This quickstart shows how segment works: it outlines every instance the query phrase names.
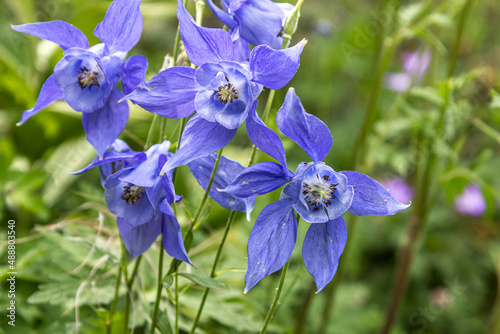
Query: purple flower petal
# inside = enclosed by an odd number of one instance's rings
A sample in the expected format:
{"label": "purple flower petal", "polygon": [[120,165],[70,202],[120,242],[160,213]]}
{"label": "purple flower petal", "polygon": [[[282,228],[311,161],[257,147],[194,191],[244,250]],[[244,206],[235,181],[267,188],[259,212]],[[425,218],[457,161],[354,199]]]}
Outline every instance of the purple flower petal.
{"label": "purple flower petal", "polygon": [[343,217],[341,216],[336,219],[322,224],[311,224],[306,234],[304,241],[302,250],[304,263],[308,271],[313,277],[317,286],[317,292],[320,292],[332,279],[337,271],[340,257],[344,249],[347,239],[347,232],[345,223]]}
{"label": "purple flower petal", "polygon": [[223,126],[217,123],[208,122],[197,114],[190,119],[185,128],[181,138],[181,144],[179,150],[167,162],[162,169],[161,173],[163,174],[176,167],[184,165],[198,158],[206,156],[216,151],[225,146],[229,143],[236,133],[236,129],[233,130],[227,129]]}
{"label": "purple flower petal", "polygon": [[307,41],[304,39],[292,47],[282,50],[275,50],[266,45],[260,45],[253,49],[250,55],[250,69],[253,75],[253,81],[261,84],[271,89],[276,90],[285,86],[293,77],[298,69],[300,62],[300,56]]}
{"label": "purple flower petal", "polygon": [[333,140],[330,131],[324,122],[315,116],[306,112],[301,103],[293,88],[290,88],[287,94],[283,105],[278,112],[276,117],[277,125],[281,132],[298,144],[315,162],[323,160],[328,153],[332,145]]}
{"label": "purple flower petal", "polygon": [[[240,163],[222,156],[209,194],[211,198],[225,208],[236,211],[247,212],[252,210],[254,200],[247,201],[244,199],[238,198],[220,189],[226,188],[244,168]],[[189,163],[189,167],[195,178],[205,191],[208,184],[216,161],[217,155],[215,153],[208,156],[197,159]]]}
{"label": "purple flower petal", "polygon": [[167,253],[178,260],[187,262],[192,265],[190,260],[185,249],[182,235],[182,231],[178,222],[172,210],[168,204],[164,201],[160,207],[164,214],[161,215],[163,221],[162,224],[163,246]]}
{"label": "purple flower petal", "polygon": [[34,107],[30,109],[24,111],[20,121],[17,124],[18,126],[23,124],[30,118],[49,105],[55,101],[63,99],[63,93],[61,89],[56,85],[54,79],[54,75],[50,75],[47,79],[42,86],[37,100]]}
{"label": "purple flower petal", "polygon": [[403,93],[410,89],[412,85],[412,77],[407,73],[387,73],[385,76],[384,80],[384,84],[386,88],[398,93]]}
{"label": "purple flower petal", "polygon": [[296,242],[297,232],[297,222],[292,207],[293,200],[289,199],[282,199],[265,207],[259,215],[252,230],[248,243],[248,264],[245,279],[245,293],[258,283],[262,278],[282,268],[290,257]]}
{"label": "purple flower petal", "polygon": [[148,85],[145,80],[146,71],[148,67],[148,63],[147,58],[141,55],[136,55],[127,59],[122,65],[122,76],[123,90],[125,95],[129,94],[139,86],[139,88],[148,88]]}
{"label": "purple flower petal", "polygon": [[103,21],[98,24],[93,34],[103,42],[104,42],[110,54],[118,51],[127,52],[139,41],[142,32],[143,20],[139,7],[142,0],[114,0],[109,7]]}
{"label": "purple flower petal", "polygon": [[107,101],[104,106],[91,113],[83,113],[82,118],[82,124],[84,129],[87,134],[87,139],[89,142],[95,149],[99,156],[102,157],[107,148],[113,144],[116,139],[121,133],[125,127],[128,121],[129,109],[127,103],[117,103],[124,96],[118,88],[114,88],[109,96]]}
{"label": "purple flower petal", "polygon": [[486,209],[486,202],[484,198],[478,185],[474,184],[469,184],[460,195],[455,198],[454,204],[456,211],[462,214],[474,216],[478,217],[483,215]]}
{"label": "purple flower petal", "polygon": [[130,255],[130,259],[133,259],[147,251],[160,234],[162,227],[162,221],[156,217],[152,218],[149,222],[135,227],[128,224],[122,217],[117,217],[117,223],[119,231],[126,248]]}
{"label": "purple flower petal", "polygon": [[195,65],[200,66],[208,62],[218,63],[218,61],[233,60],[233,44],[230,34],[221,29],[207,28],[198,26],[184,7],[182,0],[177,0],[177,16],[179,20],[181,34],[185,49],[189,59]]}
{"label": "purple flower petal", "polygon": [[206,0],[207,4],[217,18],[231,30],[237,26],[238,24],[230,14],[226,13],[226,12],[215,5],[212,0]]}
{"label": "purple flower petal", "polygon": [[128,99],[149,111],[168,118],[183,118],[188,116],[194,112],[195,108],[194,100],[196,93],[194,77],[195,69],[187,67],[171,67],[159,73],[148,82],[146,87],[139,87],[123,98]]}
{"label": "purple flower petal", "polygon": [[348,184],[354,188],[354,197],[349,212],[357,216],[374,215],[392,215],[409,207],[410,203],[406,205],[399,202],[379,183],[373,179],[361,173],[350,171],[343,171],[339,173],[346,175],[348,180]]}
{"label": "purple flower petal", "polygon": [[263,121],[257,116],[256,109],[258,101],[256,100],[251,111],[247,118],[246,126],[248,135],[253,144],[258,148],[275,159],[281,164],[283,171],[287,172],[286,157],[283,145],[281,140],[277,134],[265,125]]}
{"label": "purple flower petal", "polygon": [[73,47],[77,47],[85,49],[88,48],[88,41],[85,35],[77,28],[67,22],[56,20],[57,21],[41,22],[19,25],[10,25],[16,31],[29,34],[39,38],[57,43],[63,50]]}
{"label": "purple flower petal", "polygon": [[[268,193],[277,189],[290,180],[284,172],[283,167],[276,163],[272,162],[261,162],[244,169],[226,188],[219,190],[240,198],[246,198],[259,196]],[[292,176],[294,174],[290,171],[289,171]]]}
{"label": "purple flower petal", "polygon": [[100,166],[114,162],[121,161],[132,161],[130,160],[138,161],[142,161],[146,159],[146,154],[143,152],[136,152],[134,151],[124,152],[106,151],[103,156],[103,158],[97,157],[92,161],[89,165],[82,169],[69,174],[77,175],[82,174],[94,167]]}
{"label": "purple flower petal", "polygon": [[283,26],[284,13],[281,10],[275,3],[269,0],[261,1],[242,1],[243,5],[240,4],[237,9],[234,9],[235,16],[238,18],[240,26],[240,36],[251,44],[256,45],[266,44],[271,45],[279,34]]}
{"label": "purple flower petal", "polygon": [[134,169],[131,172],[124,176],[120,177],[120,180],[136,185],[144,187],[153,187],[156,183],[161,182],[158,170],[159,160],[162,155],[167,155],[170,147],[170,142],[166,140],[160,144],[156,144],[152,146],[146,151],[147,159],[136,165]]}

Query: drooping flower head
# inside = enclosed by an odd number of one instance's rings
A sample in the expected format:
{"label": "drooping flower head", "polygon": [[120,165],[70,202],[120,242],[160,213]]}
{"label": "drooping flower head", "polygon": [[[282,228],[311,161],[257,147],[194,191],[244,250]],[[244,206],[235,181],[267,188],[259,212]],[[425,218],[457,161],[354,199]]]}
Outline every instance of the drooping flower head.
{"label": "drooping flower head", "polygon": [[462,214],[467,215],[478,217],[484,215],[486,208],[486,202],[484,198],[478,185],[476,184],[469,184],[460,195],[455,198],[454,203],[456,211]]}
{"label": "drooping flower head", "polygon": [[190,119],[183,134],[179,150],[164,168],[163,172],[209,154],[223,147],[234,137],[236,130],[249,116],[256,105],[257,98],[263,86],[272,89],[280,89],[290,81],[298,69],[301,52],[306,42],[302,41],[293,47],[282,50],[274,50],[266,45],[261,45],[253,49],[248,62],[235,62],[233,42],[228,32],[221,29],[206,28],[198,26],[183,5],[182,0],[178,0],[177,14],[180,25],[180,31],[188,58],[199,68],[181,67],[169,68],[159,73],[148,82],[151,89],[138,88],[125,97],[147,110],[168,118],[184,118],[197,111],[196,115]]}
{"label": "drooping flower head", "polygon": [[304,221],[311,223],[305,238],[302,251],[305,265],[315,281],[319,292],[334,276],[347,239],[347,231],[342,215],[347,211],[358,216],[373,215],[392,215],[408,207],[394,199],[381,184],[366,175],[352,171],[337,172],[322,161],[330,150],[332,139],[329,129],[322,121],[305,111],[292,87],[286,96],[285,101],[277,116],[277,124],[282,133],[291,139],[306,151],[313,161],[309,163],[299,163],[295,173],[287,170],[283,147],[277,136],[262,136],[262,140],[267,141],[268,153],[282,164],[268,162],[258,163],[244,170],[236,178],[224,191],[241,198],[254,197],[279,188],[286,183],[280,200],[267,206],[259,215],[250,236],[248,244],[248,262],[245,291],[249,290],[264,277],[278,270],[288,261],[296,242],[297,224],[293,210],[297,212]]}
{"label": "drooping flower head", "polygon": [[233,40],[240,38],[256,46],[263,44],[268,45],[275,49],[280,49],[283,43],[282,30],[289,12],[293,10],[293,5],[288,3],[278,3],[268,0],[249,0],[245,1],[235,0],[225,0],[221,1],[224,11],[214,4],[212,0],[207,0],[208,5],[212,11],[228,28]]}
{"label": "drooping flower head", "polygon": [[47,79],[42,87],[37,101],[34,107],[25,111],[18,125],[22,124],[34,115],[55,101],[64,100],[75,110],[83,113],[82,121],[88,140],[95,148],[100,157],[116,139],[127,123],[129,110],[127,104],[118,102],[124,95],[115,85],[122,79],[124,93],[127,94],[138,85],[144,82],[144,77],[148,62],[144,56],[132,56],[124,62],[127,53],[139,40],[142,29],[142,18],[139,8],[141,0],[115,0],[111,4],[103,21],[97,25],[94,34],[103,42],[89,48],[87,37],[79,29],[68,23],[61,21],[44,22],[11,26],[15,30],[57,43],[64,51],[63,57],[54,68],[54,73]]}
{"label": "drooping flower head", "polygon": [[119,152],[114,149],[121,145],[113,145],[111,150],[105,153],[103,159],[96,158],[90,165],[74,174],[80,174],[96,166],[101,166],[101,171],[108,171],[109,167],[118,168],[113,174],[108,175],[104,184],[106,204],[111,212],[117,216],[118,227],[124,243],[132,259],[146,251],[161,233],[163,237],[163,245],[168,254],[182,261],[190,262],[184,247],[181,230],[170,204],[181,200],[182,198],[176,194],[171,180],[172,172],[159,177],[160,168],[172,155],[168,150],[171,142],[166,141],[162,143],[151,146],[145,153],[129,151],[125,152]]}
{"label": "drooping flower head", "polygon": [[432,57],[432,52],[428,49],[422,52],[419,50],[413,52],[405,53],[403,56],[403,72],[395,73],[387,73],[385,77],[385,87],[398,93],[404,93],[413,87],[418,84],[418,83],[427,71]]}

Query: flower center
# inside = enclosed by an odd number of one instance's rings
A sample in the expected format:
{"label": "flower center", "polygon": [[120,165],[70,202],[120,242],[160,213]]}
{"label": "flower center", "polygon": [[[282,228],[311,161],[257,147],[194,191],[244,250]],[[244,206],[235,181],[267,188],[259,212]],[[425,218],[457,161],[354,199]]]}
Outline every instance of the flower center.
{"label": "flower center", "polygon": [[143,194],[145,190],[145,187],[142,187],[134,185],[132,186],[125,186],[124,189],[125,189],[124,194],[120,197],[128,204],[132,203],[131,204],[133,205],[138,202],[140,198]]}
{"label": "flower center", "polygon": [[84,66],[83,66],[78,69],[78,73],[79,73],[77,77],[78,79],[78,83],[82,91],[87,86],[89,90],[94,86],[98,86],[96,87],[100,88],[99,82],[98,82],[97,78],[99,74],[97,71],[94,71],[90,70]]}
{"label": "flower center", "polygon": [[330,178],[328,175],[323,175],[322,179],[317,173],[316,175],[318,181],[310,185],[304,182],[303,185],[303,193],[305,200],[308,205],[313,207],[313,211],[316,211],[323,208],[323,204],[326,208],[327,207],[332,204],[332,200],[336,198],[334,192],[338,184],[329,184]]}
{"label": "flower center", "polygon": [[226,75],[225,77],[226,82],[227,80],[227,84],[222,86],[222,85],[217,88],[219,89],[214,91],[215,95],[215,99],[219,98],[219,102],[226,104],[227,104],[228,101],[232,103],[234,99],[238,99],[238,94],[236,89],[233,84],[230,83]]}

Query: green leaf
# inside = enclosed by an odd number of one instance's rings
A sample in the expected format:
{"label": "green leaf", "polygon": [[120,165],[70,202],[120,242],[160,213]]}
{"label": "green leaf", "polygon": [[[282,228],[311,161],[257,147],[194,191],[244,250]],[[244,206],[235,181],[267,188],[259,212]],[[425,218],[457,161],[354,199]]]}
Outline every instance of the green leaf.
{"label": "green leaf", "polygon": [[190,280],[199,285],[212,289],[220,289],[229,288],[229,286],[225,283],[212,278],[199,275],[195,274],[183,273],[178,273],[179,276],[182,276]]}
{"label": "green leaf", "polygon": [[161,312],[157,325],[157,329],[159,330],[161,334],[171,334],[173,333],[171,324],[166,313],[167,312]]}
{"label": "green leaf", "polygon": [[168,289],[171,285],[172,287],[173,281],[173,276],[168,274],[163,277],[162,284],[165,289]]}
{"label": "green leaf", "polygon": [[106,322],[110,319],[110,315],[108,310],[103,308],[99,308],[95,310],[95,311],[99,318]]}

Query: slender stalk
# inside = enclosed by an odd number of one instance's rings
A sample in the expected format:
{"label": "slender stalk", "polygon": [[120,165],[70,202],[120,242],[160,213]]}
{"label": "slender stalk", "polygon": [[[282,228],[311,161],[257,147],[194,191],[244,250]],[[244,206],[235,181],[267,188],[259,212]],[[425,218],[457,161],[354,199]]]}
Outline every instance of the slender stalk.
{"label": "slender stalk", "polygon": [[[217,250],[216,256],[211,269],[210,276],[212,279],[216,276],[215,274],[218,263],[228,234],[235,217],[236,211],[231,211],[226,225],[222,239]],[[196,316],[189,334],[194,334],[199,320],[204,307],[205,302],[207,297],[210,290],[209,288],[205,288]]]}
{"label": "slender stalk", "polygon": [[498,258],[496,265],[497,269],[497,288],[495,302],[493,306],[492,311],[489,322],[488,329],[488,333],[491,334],[496,334],[500,333],[500,255],[498,255],[497,254]]}
{"label": "slender stalk", "polygon": [[[122,272],[122,268],[121,263],[120,264],[115,285],[113,302],[112,302],[109,319],[109,323],[105,324],[107,325],[107,334],[111,333],[112,318],[116,310],[117,303],[118,299],[119,288],[121,283]],[[123,252],[121,258],[121,262],[125,261],[124,260],[124,256]]]}
{"label": "slender stalk", "polygon": [[149,334],[154,334],[156,326],[158,313],[159,311],[159,305],[161,296],[162,288],[163,272],[163,268],[164,250],[161,241],[160,246],[160,250],[158,266],[157,286],[157,290],[155,302],[154,309],[152,317],[152,321],[150,330]]}
{"label": "slender stalk", "polygon": [[154,114],[150,127],[148,131],[147,138],[144,146],[144,150],[146,150],[152,145],[153,137],[153,130],[159,117],[161,117],[157,114]]}
{"label": "slender stalk", "polygon": [[[279,301],[284,284],[290,261],[290,259],[289,259],[283,268],[275,297],[265,318],[263,326],[260,332],[260,334],[262,334],[266,333],[269,324],[274,315],[274,314],[279,303]],[[297,213],[296,217],[297,221],[297,225],[299,225],[300,217]]]}
{"label": "slender stalk", "polygon": [[127,297],[125,302],[124,321],[124,329],[127,333],[128,331],[129,315],[131,302],[132,294],[132,286],[133,282],[138,270],[138,267],[142,258],[142,255],[136,259],[134,267],[131,275],[126,281],[127,293]]}
{"label": "slender stalk", "polygon": [[[304,312],[304,310],[308,310],[312,300],[313,295],[314,295],[316,290],[317,290],[316,286],[314,284],[310,284],[309,289],[303,303],[302,304],[301,310],[302,310],[299,314],[295,325],[294,332],[295,333],[302,333],[306,323],[307,316],[307,312]],[[330,306],[329,302],[326,306]]]}
{"label": "slender stalk", "polygon": [[213,184],[218,167],[222,156],[223,148],[221,148],[218,153],[218,154],[210,179],[203,197],[192,221],[190,227],[189,231],[191,230],[198,220],[201,213],[204,205],[208,199],[209,195],[209,193]]}
{"label": "slender stalk", "polygon": [[[430,145],[428,153],[429,158],[417,193],[417,197],[415,203],[415,213],[410,219],[406,238],[407,242],[400,256],[390,300],[387,310],[384,324],[381,333],[386,334],[390,333],[405,293],[413,259],[416,253],[419,238],[427,223],[427,216],[431,204],[428,200],[430,197],[430,189],[433,181],[432,176],[436,174],[439,158],[433,147],[435,145]],[[455,69],[464,28],[467,16],[469,13],[472,0],[468,0],[465,4],[462,12],[457,30],[456,37],[450,60],[448,71],[448,78],[452,77]],[[440,114],[436,129],[436,138],[441,138],[443,130],[443,126],[445,118],[445,112],[449,105],[449,86],[446,86],[445,101],[441,107]]]}
{"label": "slender stalk", "polygon": [[175,274],[175,302],[176,300],[175,307],[175,329],[174,333],[177,334],[179,333],[179,304],[178,300],[179,296],[178,277],[177,271]]}
{"label": "slender stalk", "polygon": [[380,59],[379,60],[375,77],[370,94],[368,106],[365,113],[361,130],[357,136],[350,162],[348,168],[352,170],[357,166],[358,161],[362,160],[361,158],[364,152],[367,137],[376,121],[376,107],[379,94],[381,90],[383,77],[392,58],[393,53],[397,43],[397,39],[388,39],[386,45],[382,46]]}

